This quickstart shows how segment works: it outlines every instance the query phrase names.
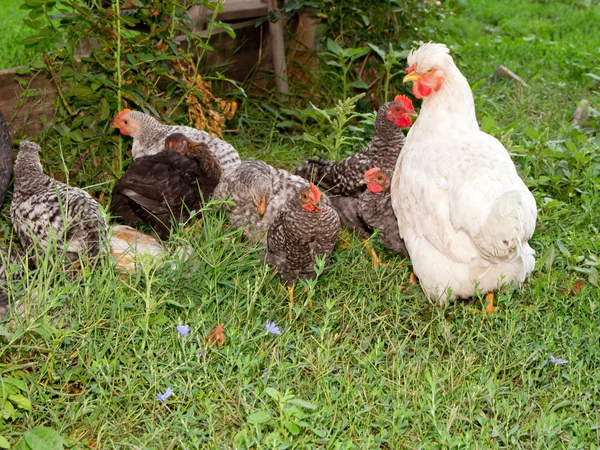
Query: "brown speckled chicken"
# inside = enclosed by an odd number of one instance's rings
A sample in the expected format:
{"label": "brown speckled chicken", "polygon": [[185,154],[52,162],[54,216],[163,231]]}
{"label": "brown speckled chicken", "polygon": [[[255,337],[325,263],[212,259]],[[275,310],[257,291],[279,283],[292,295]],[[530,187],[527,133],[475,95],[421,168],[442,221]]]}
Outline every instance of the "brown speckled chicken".
{"label": "brown speckled chicken", "polygon": [[25,251],[35,250],[42,256],[54,235],[57,239],[58,250],[65,251],[69,261],[75,261],[81,257],[96,257],[102,251],[108,227],[97,203],[88,193],[81,189],[66,185],[44,174],[39,156],[41,149],[36,143],[22,140],[14,169],[15,176],[13,197],[10,210],[13,227]]}
{"label": "brown speckled chicken", "polygon": [[190,212],[201,208],[203,199],[208,200],[219,182],[221,175],[221,169],[217,158],[208,148],[206,144],[193,142],[180,133],[174,133],[165,139],[164,150],[156,154],[140,157],[133,161],[123,176],[114,186],[110,208],[111,213],[121,217],[130,226],[145,224],[151,225],[161,239],[168,239],[172,222],[186,222],[190,217]]}
{"label": "brown speckled chicken", "polygon": [[405,138],[401,128],[410,126],[412,122],[411,116],[414,116],[414,108],[410,99],[405,96],[396,96],[394,102],[389,102],[380,107],[376,116],[374,138],[366,149],[337,162],[333,162],[317,159],[311,159],[294,172],[315,184],[330,196],[336,195],[345,196],[355,196],[364,190],[360,183],[364,172],[373,167],[377,167],[393,172],[397,160],[404,143]]}
{"label": "brown speckled chicken", "polygon": [[135,160],[141,157],[160,153],[164,148],[164,143],[168,136],[174,133],[180,133],[192,141],[205,144],[216,156],[221,166],[222,171],[226,172],[237,165],[240,161],[239,155],[235,148],[226,142],[203,131],[186,126],[174,126],[164,125],[154,118],[141,112],[126,109],[120,112],[116,117],[113,125],[120,130],[122,134],[133,137],[132,155]]}
{"label": "brown speckled chicken", "polygon": [[374,230],[379,230],[379,237],[381,242],[384,247],[399,254],[404,258],[408,258],[408,253],[399,233],[398,222],[392,207],[390,193],[390,189],[392,174],[378,168],[374,168],[367,171],[364,175],[363,183],[368,187],[358,198],[358,211],[359,215],[366,225]]}
{"label": "brown speckled chicken", "polygon": [[335,245],[337,236],[340,226],[340,219],[334,209],[327,205],[320,204],[321,192],[311,183],[309,187],[302,187],[297,190],[295,195],[279,213],[268,231],[266,262],[277,270],[281,277],[287,284],[290,297],[290,311],[294,305],[294,286],[298,279],[310,279],[316,276],[314,268],[317,256],[324,257],[328,260]]}

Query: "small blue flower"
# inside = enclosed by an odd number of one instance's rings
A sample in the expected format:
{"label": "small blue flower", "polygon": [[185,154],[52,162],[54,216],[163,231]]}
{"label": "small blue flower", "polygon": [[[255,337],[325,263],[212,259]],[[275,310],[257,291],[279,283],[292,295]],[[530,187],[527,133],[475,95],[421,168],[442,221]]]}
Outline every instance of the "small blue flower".
{"label": "small blue flower", "polygon": [[555,358],[555,357],[551,355],[549,361],[554,364],[560,365],[567,364],[568,362],[568,360]]}
{"label": "small blue flower", "polygon": [[267,377],[269,374],[268,368],[267,370],[266,368],[263,372],[262,376],[265,377]]}
{"label": "small blue flower", "polygon": [[281,333],[280,329],[274,323],[267,320],[265,324],[264,325],[267,331],[272,334],[276,335],[280,335]]}
{"label": "small blue flower", "polygon": [[168,388],[167,388],[164,394],[159,392],[158,394],[157,392],[157,401],[161,402],[165,402],[173,393],[172,389],[170,387]]}
{"label": "small blue flower", "polygon": [[189,332],[189,326],[187,325],[178,325],[177,328],[178,331],[181,336],[186,336]]}

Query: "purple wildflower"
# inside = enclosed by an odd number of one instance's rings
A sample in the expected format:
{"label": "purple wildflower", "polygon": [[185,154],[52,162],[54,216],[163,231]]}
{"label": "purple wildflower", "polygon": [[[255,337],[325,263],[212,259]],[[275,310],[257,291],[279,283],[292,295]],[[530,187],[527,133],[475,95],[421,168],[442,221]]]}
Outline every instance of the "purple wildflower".
{"label": "purple wildflower", "polygon": [[167,388],[164,394],[159,392],[158,394],[157,392],[157,401],[161,402],[165,402],[173,393],[172,389],[170,387],[168,388]]}
{"label": "purple wildflower", "polygon": [[272,322],[268,320],[267,320],[265,324],[264,325],[267,331],[272,334],[276,335],[280,335],[281,333],[280,329]]}
{"label": "purple wildflower", "polygon": [[178,325],[177,328],[177,330],[181,336],[186,336],[189,332],[189,326],[187,325]]}
{"label": "purple wildflower", "polygon": [[267,377],[269,374],[268,368],[267,370],[266,368],[263,372],[262,376],[265,377]]}
{"label": "purple wildflower", "polygon": [[551,355],[549,361],[554,364],[560,365],[567,364],[568,362],[568,360],[556,358],[555,357]]}

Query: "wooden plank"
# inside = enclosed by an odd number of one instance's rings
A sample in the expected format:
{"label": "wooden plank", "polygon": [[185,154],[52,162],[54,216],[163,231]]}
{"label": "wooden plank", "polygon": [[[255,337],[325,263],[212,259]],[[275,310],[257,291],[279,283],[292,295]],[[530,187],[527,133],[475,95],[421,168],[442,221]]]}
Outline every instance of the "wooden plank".
{"label": "wooden plank", "polygon": [[267,5],[257,0],[227,0],[224,5],[224,10],[216,16],[219,21],[234,21],[253,18],[264,17],[267,15]]}
{"label": "wooden plank", "polygon": [[[51,121],[53,111],[52,104],[56,95],[56,89],[50,78],[42,74],[38,75],[17,75],[17,70],[21,68],[0,70],[0,110],[7,121],[12,139],[38,135],[42,128],[42,119]],[[19,78],[26,82],[26,88],[34,91],[25,98],[21,99],[20,95],[24,90],[17,80]]]}

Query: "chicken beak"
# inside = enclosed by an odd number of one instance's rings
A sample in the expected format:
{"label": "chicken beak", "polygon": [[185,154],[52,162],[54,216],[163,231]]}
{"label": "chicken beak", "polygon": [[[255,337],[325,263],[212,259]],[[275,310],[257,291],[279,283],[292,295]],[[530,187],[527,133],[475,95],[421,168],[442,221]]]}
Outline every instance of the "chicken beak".
{"label": "chicken beak", "polygon": [[267,208],[268,203],[267,201],[267,197],[265,196],[266,197],[262,197],[258,205],[257,206],[257,210],[259,218],[260,219],[262,220],[263,217]]}
{"label": "chicken beak", "polygon": [[403,79],[403,83],[405,83],[409,81],[416,81],[420,80],[421,77],[422,76],[414,71],[412,71],[408,73],[407,74]]}
{"label": "chicken beak", "polygon": [[369,183],[364,179],[363,179],[358,183],[361,185],[366,185]]}
{"label": "chicken beak", "polygon": [[116,120],[114,121],[113,121],[111,126],[114,128],[120,129],[120,125]]}
{"label": "chicken beak", "polygon": [[321,212],[321,208],[320,207],[319,202],[313,202],[311,203],[314,208],[314,211],[319,212]]}

